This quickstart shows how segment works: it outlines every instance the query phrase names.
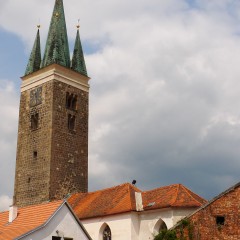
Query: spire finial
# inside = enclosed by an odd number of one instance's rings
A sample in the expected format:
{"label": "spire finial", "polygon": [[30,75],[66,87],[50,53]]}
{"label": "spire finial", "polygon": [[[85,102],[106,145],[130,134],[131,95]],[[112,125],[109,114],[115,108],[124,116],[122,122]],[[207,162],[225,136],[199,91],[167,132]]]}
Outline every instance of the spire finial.
{"label": "spire finial", "polygon": [[41,27],[40,17],[37,25],[37,28],[40,29]]}
{"label": "spire finial", "polygon": [[77,27],[78,30],[80,27],[80,19],[78,19],[78,23],[76,27]]}

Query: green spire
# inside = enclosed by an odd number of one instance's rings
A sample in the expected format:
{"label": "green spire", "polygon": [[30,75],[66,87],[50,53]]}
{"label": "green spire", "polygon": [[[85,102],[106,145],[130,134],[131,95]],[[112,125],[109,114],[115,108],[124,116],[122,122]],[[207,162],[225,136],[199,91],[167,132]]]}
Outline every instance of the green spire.
{"label": "green spire", "polygon": [[40,69],[41,61],[41,53],[40,40],[40,36],[39,29],[38,29],[36,37],[34,44],[29,60],[25,73],[25,75],[27,75],[36,71]]}
{"label": "green spire", "polygon": [[53,63],[56,63],[63,66],[71,68],[70,67],[70,58],[68,41],[66,25],[64,12],[63,1],[64,0],[56,0],[54,8],[50,26],[47,40],[45,50],[44,59],[43,57],[42,67],[45,67]]}
{"label": "green spire", "polygon": [[75,71],[80,72],[82,74],[87,76],[87,71],[84,58],[82,47],[80,39],[79,29],[79,25],[78,27],[77,34],[75,44],[73,55],[72,61],[72,65],[71,68]]}

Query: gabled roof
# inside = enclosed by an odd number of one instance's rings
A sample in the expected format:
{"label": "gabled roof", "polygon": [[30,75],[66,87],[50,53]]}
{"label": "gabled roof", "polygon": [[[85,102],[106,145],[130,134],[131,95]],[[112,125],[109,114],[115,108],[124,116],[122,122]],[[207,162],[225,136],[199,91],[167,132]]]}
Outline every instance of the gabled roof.
{"label": "gabled roof", "polygon": [[191,207],[199,207],[206,203],[206,200],[197,195],[181,184],[173,184],[175,185],[166,186],[158,188],[153,190],[147,191],[142,193],[143,197],[143,200],[144,210],[159,209],[161,208],[176,207],[186,208]]}
{"label": "gabled roof", "polygon": [[19,208],[17,218],[11,223],[8,222],[9,218],[9,213],[8,211],[0,213],[0,240],[11,240],[15,239],[16,240],[21,239],[26,236],[46,226],[55,215],[62,207],[64,205],[66,205],[78,223],[81,228],[88,238],[90,240],[91,238],[73,211],[71,207],[66,200],[57,201],[51,202]]}
{"label": "gabled roof", "polygon": [[114,187],[88,193],[78,193],[71,196],[68,201],[72,207],[75,213],[79,218],[79,219],[90,218],[98,216],[112,215],[113,214],[122,213],[136,210],[135,196],[135,192],[142,192],[131,184],[126,183],[126,184],[119,185]]}
{"label": "gabled roof", "polygon": [[[238,182],[238,183],[229,188],[215,197],[211,200],[210,201],[206,201],[204,205],[203,205],[195,211],[189,215],[184,218],[185,219],[187,219],[191,217],[197,213],[201,211],[209,206],[216,201],[221,198],[240,187],[240,182]],[[177,227],[180,223],[177,223],[173,228]]]}
{"label": "gabled roof", "polygon": [[18,215],[16,219],[11,223],[8,223],[9,212],[8,211],[0,213],[0,240],[10,240],[15,239],[27,233],[32,231],[37,228],[45,224],[52,216],[62,205],[64,201],[56,201],[54,202],[46,203],[37,205],[33,205],[21,208],[18,209]]}
{"label": "gabled roof", "polygon": [[199,207],[206,202],[205,200],[189,190],[181,184],[172,185],[144,192],[140,190],[131,184],[126,183],[121,185],[110,188],[104,189],[99,191],[87,193],[78,193],[71,196],[68,201],[72,207],[76,215],[81,219],[85,219],[90,218],[110,215],[134,211],[136,211],[135,192],[142,192],[143,205],[144,211],[166,208],[171,207],[179,207],[183,208],[192,207]]}

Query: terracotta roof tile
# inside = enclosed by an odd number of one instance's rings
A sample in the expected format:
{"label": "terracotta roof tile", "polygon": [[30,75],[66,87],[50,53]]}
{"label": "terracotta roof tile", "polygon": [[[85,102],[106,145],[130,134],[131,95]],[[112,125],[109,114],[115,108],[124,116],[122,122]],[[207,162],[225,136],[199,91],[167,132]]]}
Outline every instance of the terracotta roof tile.
{"label": "terracotta roof tile", "polygon": [[173,185],[167,186],[156,189],[149,191],[147,191],[142,193],[143,197],[143,201],[144,209],[146,210],[171,207],[179,207],[183,208],[192,207],[199,207],[206,203],[206,200],[205,200],[188,189],[184,186],[180,184],[175,184]]}
{"label": "terracotta roof tile", "polygon": [[131,184],[127,183],[114,187],[101,190],[95,192],[85,193],[78,193],[71,196],[68,200],[74,211],[77,216],[81,219],[91,218],[96,217],[110,215],[132,211],[136,211],[135,192],[141,192],[142,194],[144,209],[145,211],[154,209],[158,209],[170,207],[198,207],[205,203],[206,201],[182,185],[178,184],[168,186],[144,192],[143,192]]}
{"label": "terracotta roof tile", "polygon": [[0,240],[10,240],[14,239],[35,229],[41,226],[46,223],[49,219],[55,212],[63,203],[63,201],[56,201],[54,202],[46,203],[42,204],[29,206],[21,208],[18,209],[18,215],[16,219],[11,223],[8,223],[9,212],[8,211],[0,213]]}
{"label": "terracotta roof tile", "polygon": [[135,192],[142,192],[132,185],[127,183],[128,184],[124,184],[110,188],[88,193],[79,193],[75,194],[69,198],[69,202],[73,209],[75,213],[80,219],[93,217],[100,216],[110,215],[120,213],[127,212],[135,210],[135,197],[133,198]]}

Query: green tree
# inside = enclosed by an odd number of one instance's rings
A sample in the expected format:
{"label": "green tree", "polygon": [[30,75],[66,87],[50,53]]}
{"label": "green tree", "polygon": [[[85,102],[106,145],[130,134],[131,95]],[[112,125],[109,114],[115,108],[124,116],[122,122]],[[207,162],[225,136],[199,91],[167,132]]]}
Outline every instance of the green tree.
{"label": "green tree", "polygon": [[161,230],[159,234],[155,236],[154,240],[178,240],[176,234],[177,233],[173,230]]}

